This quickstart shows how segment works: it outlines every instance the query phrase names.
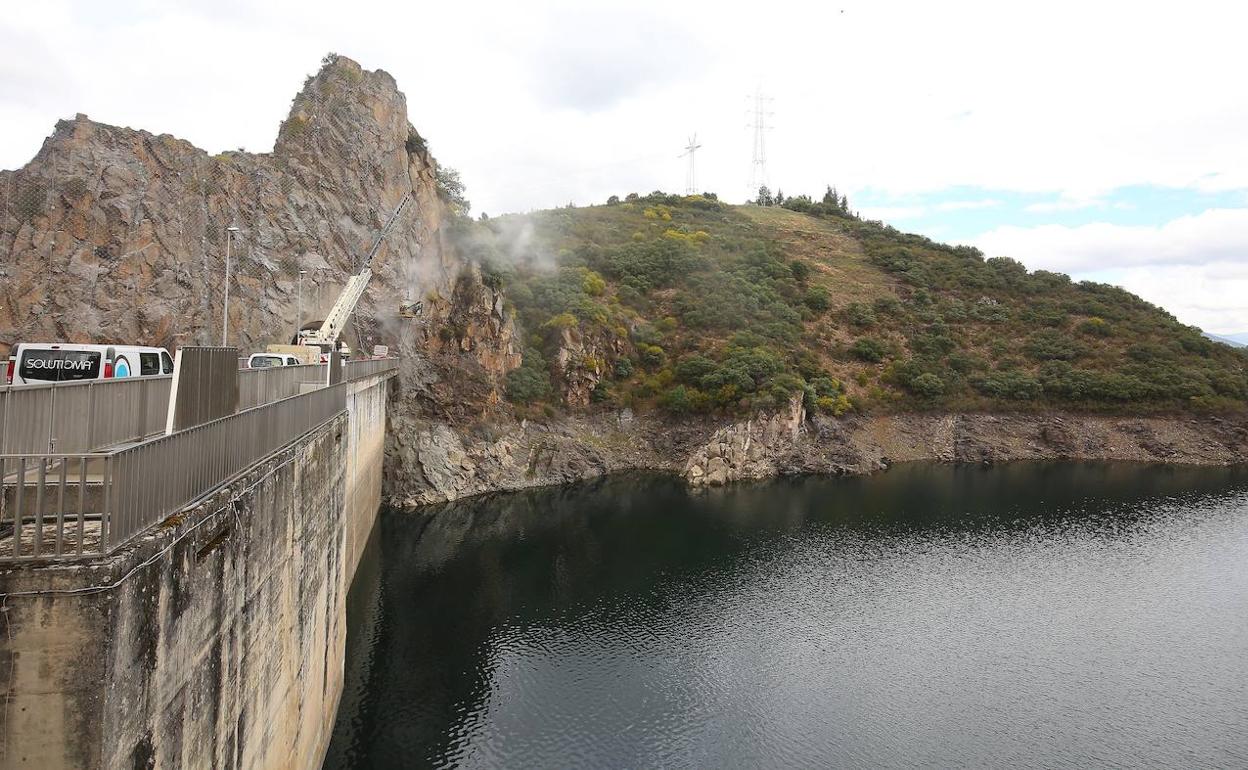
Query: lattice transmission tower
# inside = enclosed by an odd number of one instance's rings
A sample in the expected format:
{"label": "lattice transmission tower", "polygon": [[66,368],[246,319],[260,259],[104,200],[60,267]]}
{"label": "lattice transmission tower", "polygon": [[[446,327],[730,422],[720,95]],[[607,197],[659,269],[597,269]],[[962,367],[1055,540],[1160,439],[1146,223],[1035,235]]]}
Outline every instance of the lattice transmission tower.
{"label": "lattice transmission tower", "polygon": [[685,152],[678,156],[679,158],[688,157],[685,190],[686,195],[693,195],[697,194],[695,155],[697,149],[703,146],[697,143],[697,137],[696,133],[690,137],[688,145],[684,148]]}
{"label": "lattice transmission tower", "polygon": [[747,200],[753,199],[758,193],[760,187],[768,185],[766,142],[766,133],[772,128],[768,124],[768,119],[775,114],[767,109],[773,99],[766,96],[759,87],[753,96],[752,120],[746,127],[753,129],[753,153],[747,191]]}

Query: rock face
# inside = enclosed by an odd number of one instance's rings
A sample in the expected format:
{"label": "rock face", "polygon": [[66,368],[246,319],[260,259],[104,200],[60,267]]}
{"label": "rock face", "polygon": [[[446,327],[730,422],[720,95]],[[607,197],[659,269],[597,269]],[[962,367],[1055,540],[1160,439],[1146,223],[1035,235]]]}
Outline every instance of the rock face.
{"label": "rock face", "polygon": [[684,466],[683,476],[695,486],[724,484],[729,481],[764,478],[782,474],[787,464],[790,468],[794,463],[784,461],[795,453],[805,424],[806,415],[800,394],[791,399],[787,409],[772,415],[736,423],[717,430],[706,445],[692,456]]}
{"label": "rock face", "polygon": [[799,401],[776,413],[726,425],[711,418],[674,420],[658,414],[634,415],[628,410],[565,415],[543,424],[506,422],[459,427],[432,424],[415,432],[391,431],[395,445],[387,461],[409,466],[405,487],[391,483],[388,500],[401,508],[439,502],[482,493],[564,483],[631,469],[681,474],[695,488],[744,480],[813,473],[860,474],[875,472],[901,461],[993,463],[1020,460],[1110,460],[1202,464],[1231,464],[1248,460],[1248,419],[1135,418],[1060,414],[917,414],[843,417],[804,416]]}
{"label": "rock face", "polygon": [[[34,159],[20,171],[0,171],[0,350],[17,341],[125,342],[169,346],[221,343],[228,226],[241,230],[230,241],[229,343],[247,351],[290,340],[298,324],[322,319],[404,193],[413,197],[374,261],[374,276],[345,337],[351,347],[387,343],[406,357],[397,402],[402,426],[419,413],[442,417],[479,413],[497,402],[503,378],[521,359],[500,294],[483,283],[478,270],[457,256],[448,236],[449,218],[436,184],[437,165],[408,119],[405,98],[388,73],[367,71],[349,59],[330,56],[297,96],[270,153],[227,152],[214,156],[174,137],[96,123],[82,115],[59,122]],[[423,299],[427,315],[421,323],[397,317],[400,302]]]}

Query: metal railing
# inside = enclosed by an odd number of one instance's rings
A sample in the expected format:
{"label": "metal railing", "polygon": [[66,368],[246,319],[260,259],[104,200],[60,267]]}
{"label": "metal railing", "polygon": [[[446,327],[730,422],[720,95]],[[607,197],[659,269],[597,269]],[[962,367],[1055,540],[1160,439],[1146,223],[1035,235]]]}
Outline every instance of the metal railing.
{"label": "metal railing", "polygon": [[[283,397],[204,424],[109,451],[84,452],[6,451],[0,454],[0,562],[107,553],[200,498],[234,476],[346,410],[347,381],[395,371],[398,359],[375,359],[348,363],[341,383]],[[97,389],[99,394],[146,393],[146,401],[135,407],[147,425],[163,425],[169,385],[168,378],[135,379],[114,390]],[[119,427],[102,416],[96,427],[82,435],[65,433],[76,441],[89,441],[81,435],[120,436],[135,429],[122,412]],[[261,398],[298,388],[302,376],[282,374],[254,387]],[[107,411],[106,398],[72,402],[57,395],[57,406],[71,420],[74,408]],[[11,388],[12,393],[44,391],[40,386]],[[155,387],[164,384],[163,400],[152,395]],[[263,372],[324,367],[284,367]],[[74,391],[92,392],[86,385]],[[7,405],[28,403],[17,399]],[[148,390],[132,387],[147,384]]]}
{"label": "metal railing", "polygon": [[399,358],[395,357],[385,358],[350,361],[344,362],[344,381],[380,374],[398,369]]}
{"label": "metal railing", "polygon": [[341,384],[288,398],[109,453],[21,455],[0,455],[0,561],[105,553],[161,521],[265,457],[345,411],[346,384]]}
{"label": "metal railing", "polygon": [[344,411],[346,407],[346,388],[341,384],[284,399],[130,447],[114,454],[104,547],[125,541],[135,534],[162,520],[226,480]]}
{"label": "metal railing", "polygon": [[0,455],[0,543],[0,560],[31,559],[58,555],[92,553],[100,549],[101,515],[108,492],[109,455],[85,453],[74,454]]}
{"label": "metal railing", "polygon": [[171,376],[148,377],[0,387],[0,454],[82,453],[131,441],[139,441],[164,431],[171,384]]}
{"label": "metal railing", "polygon": [[304,365],[243,369],[239,369],[239,411],[243,410],[289,397],[307,391],[306,385],[324,385],[326,381],[327,364]]}

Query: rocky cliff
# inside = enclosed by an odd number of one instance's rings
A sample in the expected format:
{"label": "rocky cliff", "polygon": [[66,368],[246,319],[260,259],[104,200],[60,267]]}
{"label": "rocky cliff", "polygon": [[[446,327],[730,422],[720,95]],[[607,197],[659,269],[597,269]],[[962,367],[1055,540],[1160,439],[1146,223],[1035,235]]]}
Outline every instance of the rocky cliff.
{"label": "rocky cliff", "polygon": [[[59,122],[34,159],[20,170],[0,172],[0,340],[121,341],[174,347],[185,344],[220,344],[225,302],[227,227],[240,228],[230,241],[229,343],[247,351],[290,339],[299,323],[322,319],[377,232],[406,192],[414,197],[374,262],[374,277],[345,338],[353,348],[388,343],[405,356],[395,422],[405,430],[422,418],[457,419],[481,414],[497,403],[503,376],[520,361],[499,293],[484,285],[478,269],[455,253],[449,236],[450,220],[436,181],[437,165],[408,119],[406,100],[391,76],[332,54],[296,97],[270,153],[225,152],[214,156],[174,137],[97,123],[82,115]],[[426,316],[420,322],[398,318],[400,302],[424,300]]]}

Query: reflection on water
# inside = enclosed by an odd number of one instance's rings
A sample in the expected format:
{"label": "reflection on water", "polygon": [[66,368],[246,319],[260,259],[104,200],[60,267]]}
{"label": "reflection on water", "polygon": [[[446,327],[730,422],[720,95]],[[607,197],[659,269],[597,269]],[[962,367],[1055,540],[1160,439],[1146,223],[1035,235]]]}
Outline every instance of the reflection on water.
{"label": "reflection on water", "polygon": [[678,767],[1159,764],[1173,766],[1248,766],[1248,471],[1116,464],[1016,464],[989,468],[918,464],[863,478],[808,478],[693,492],[667,477],[625,476],[572,487],[495,496],[438,507],[422,515],[383,513],[350,595],[347,682],[326,767]]}

